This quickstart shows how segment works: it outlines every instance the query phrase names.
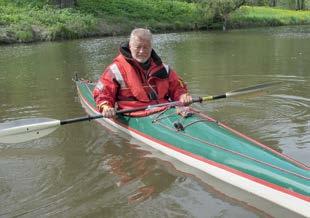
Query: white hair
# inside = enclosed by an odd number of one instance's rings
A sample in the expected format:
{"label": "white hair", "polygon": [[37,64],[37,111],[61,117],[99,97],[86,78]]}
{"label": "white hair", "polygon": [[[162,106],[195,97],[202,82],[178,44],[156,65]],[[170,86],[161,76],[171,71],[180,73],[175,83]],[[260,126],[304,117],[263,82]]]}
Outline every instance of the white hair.
{"label": "white hair", "polygon": [[137,39],[150,41],[152,43],[153,38],[152,35],[151,31],[148,29],[140,28],[137,28],[133,29],[130,35],[129,43],[130,42],[131,44],[131,42],[136,40]]}

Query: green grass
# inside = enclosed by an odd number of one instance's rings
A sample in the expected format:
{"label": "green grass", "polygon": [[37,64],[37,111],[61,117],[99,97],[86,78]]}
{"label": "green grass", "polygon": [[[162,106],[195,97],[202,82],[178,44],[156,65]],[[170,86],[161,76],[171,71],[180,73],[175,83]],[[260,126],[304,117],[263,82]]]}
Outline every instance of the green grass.
{"label": "green grass", "polygon": [[71,39],[97,35],[126,34],[133,28],[137,26],[147,27],[155,32],[173,30],[182,30],[193,29],[199,21],[199,16],[196,9],[196,5],[184,2],[165,0],[154,1],[150,0],[80,0],[76,9],[59,9],[44,5],[45,0],[34,1],[30,0],[24,1],[14,0],[10,1],[6,0],[0,0],[0,43],[23,42],[29,42],[43,40]]}
{"label": "green grass", "polygon": [[264,7],[256,7],[244,6],[238,10],[233,13],[230,17],[230,25],[234,27],[262,26],[270,26],[289,25],[310,24],[310,11],[299,11],[291,10],[279,9]]}
{"label": "green grass", "polygon": [[41,8],[28,6],[20,7],[13,4],[0,5],[0,43],[21,42],[43,41],[47,40],[68,39],[78,38],[87,36],[94,32],[97,26],[97,20],[92,14],[84,14],[72,9],[55,9],[51,7],[45,7]]}
{"label": "green grass", "polygon": [[128,27],[132,28],[136,26],[142,26],[147,27],[154,31],[177,30],[194,29],[195,24],[202,23],[198,12],[196,4],[177,1],[165,0],[156,0],[158,1],[150,0],[79,0],[78,9],[83,12],[92,14],[107,21],[116,20],[114,23],[123,24],[124,22],[129,24]]}
{"label": "green grass", "polygon": [[188,21],[192,20],[193,21],[197,19],[196,6],[197,5],[184,2],[175,1],[167,0],[156,0],[158,1],[150,0],[89,0],[80,0],[78,6],[79,9],[84,12],[91,13],[97,16],[107,15],[112,16],[120,16],[128,18],[126,19],[147,21],[153,19],[157,21],[172,21],[176,20],[183,21],[185,20]]}
{"label": "green grass", "polygon": [[[135,27],[145,27],[149,28],[154,32],[161,32],[200,29],[204,27],[221,28],[222,23],[211,23],[214,19],[210,17],[212,13],[207,13],[206,9],[197,4],[174,0],[96,0],[78,0],[78,6],[74,9],[60,9],[45,5],[48,0],[0,0],[0,43],[28,42],[65,39],[72,39],[93,36],[114,35],[127,34]],[[228,27],[232,28],[256,26],[270,26],[300,24],[310,24],[310,11],[296,11],[263,7],[253,7],[245,6],[229,15]]]}

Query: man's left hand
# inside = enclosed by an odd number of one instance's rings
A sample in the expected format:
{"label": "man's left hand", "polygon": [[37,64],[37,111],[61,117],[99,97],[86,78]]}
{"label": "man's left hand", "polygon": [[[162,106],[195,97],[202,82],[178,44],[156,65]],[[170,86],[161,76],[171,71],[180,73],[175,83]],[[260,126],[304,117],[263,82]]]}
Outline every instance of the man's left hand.
{"label": "man's left hand", "polygon": [[190,105],[192,102],[192,97],[187,93],[185,93],[181,95],[179,99],[179,100],[182,104],[186,106],[186,105]]}

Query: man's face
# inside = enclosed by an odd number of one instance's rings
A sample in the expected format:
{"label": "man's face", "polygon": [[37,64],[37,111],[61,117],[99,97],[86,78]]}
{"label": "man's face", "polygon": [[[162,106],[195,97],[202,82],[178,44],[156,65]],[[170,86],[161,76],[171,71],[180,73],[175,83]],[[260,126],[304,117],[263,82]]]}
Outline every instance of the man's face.
{"label": "man's face", "polygon": [[140,63],[144,63],[149,59],[151,55],[152,47],[151,42],[148,40],[137,38],[136,38],[130,42],[129,47],[133,58]]}

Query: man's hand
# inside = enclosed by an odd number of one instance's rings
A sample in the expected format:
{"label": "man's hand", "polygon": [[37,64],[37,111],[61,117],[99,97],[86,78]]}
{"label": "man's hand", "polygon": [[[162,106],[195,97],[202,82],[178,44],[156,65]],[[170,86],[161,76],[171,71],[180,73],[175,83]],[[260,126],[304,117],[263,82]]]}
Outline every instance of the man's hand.
{"label": "man's hand", "polygon": [[111,118],[115,116],[116,114],[116,112],[115,108],[111,107],[107,105],[102,105],[101,107],[102,111],[101,114],[102,112],[103,117],[107,118]]}
{"label": "man's hand", "polygon": [[187,93],[183,94],[182,94],[179,99],[179,100],[182,104],[186,106],[187,105],[188,105],[192,103],[192,97]]}

